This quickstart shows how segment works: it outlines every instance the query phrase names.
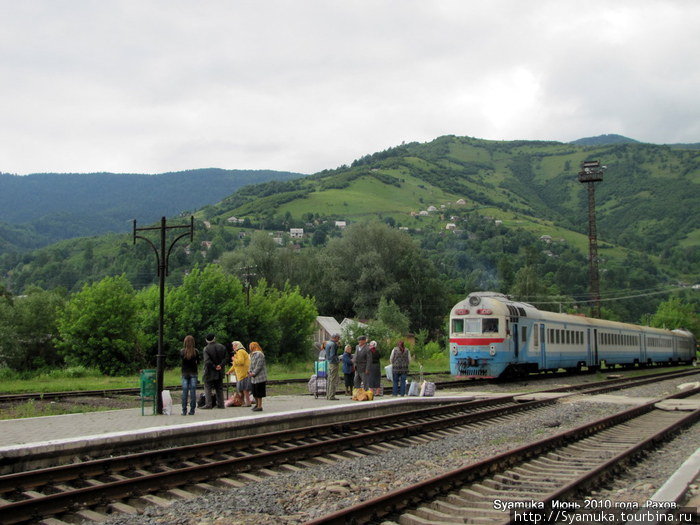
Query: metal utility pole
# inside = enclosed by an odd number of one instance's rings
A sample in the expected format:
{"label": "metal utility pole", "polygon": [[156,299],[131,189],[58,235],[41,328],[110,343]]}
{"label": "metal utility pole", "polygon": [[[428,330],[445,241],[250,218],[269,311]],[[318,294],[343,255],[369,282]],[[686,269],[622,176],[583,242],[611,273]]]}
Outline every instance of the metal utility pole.
{"label": "metal utility pole", "polygon": [[578,180],[582,183],[587,183],[588,187],[588,215],[589,237],[589,274],[590,292],[593,300],[592,317],[600,318],[600,289],[598,264],[597,232],[596,227],[595,204],[595,189],[594,184],[603,180],[603,176],[606,166],[601,166],[599,161],[585,161],[581,163],[581,170],[578,174]]}
{"label": "metal utility pole", "polygon": [[246,305],[249,306],[250,304],[250,287],[251,283],[250,278],[255,276],[256,274],[251,271],[257,267],[255,266],[246,266],[238,269],[242,271],[241,275],[244,279],[244,283],[246,290]]}
{"label": "metal utility pole", "polygon": [[[163,388],[164,360],[164,350],[163,345],[165,278],[168,273],[168,262],[170,254],[177,241],[186,236],[190,235],[190,242],[193,242],[194,224],[194,217],[191,216],[189,225],[166,226],[166,217],[162,217],[160,226],[154,227],[136,228],[136,220],[133,220],[133,244],[136,245],[136,239],[143,239],[152,247],[155,253],[157,261],[157,274],[159,278],[159,288],[160,292],[159,309],[159,320],[158,337],[157,360],[156,404],[157,414],[162,414],[163,410],[162,392]],[[137,234],[137,232],[146,231],[151,230],[160,230],[160,251],[150,239]],[[170,244],[166,252],[166,231],[176,229],[187,229],[188,231],[175,238]]]}

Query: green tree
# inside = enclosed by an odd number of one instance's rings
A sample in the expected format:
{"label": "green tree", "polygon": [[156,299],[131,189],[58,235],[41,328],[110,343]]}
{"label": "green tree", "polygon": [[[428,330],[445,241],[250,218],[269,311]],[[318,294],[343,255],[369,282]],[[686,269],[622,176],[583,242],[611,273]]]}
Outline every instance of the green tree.
{"label": "green tree", "polygon": [[684,328],[692,332],[696,338],[700,339],[700,319],[693,305],[684,301],[679,297],[671,297],[666,301],[662,302],[659,306],[656,312],[651,318],[650,322],[651,326],[673,330],[673,329]]}
{"label": "green tree", "polygon": [[277,319],[278,326],[281,332],[281,340],[280,347],[267,350],[271,356],[280,355],[286,360],[296,360],[301,355],[305,355],[310,344],[313,331],[313,322],[318,314],[314,299],[303,296],[298,287],[286,286],[274,305],[274,309]]}
{"label": "green tree", "polygon": [[536,266],[525,266],[516,272],[513,284],[510,293],[521,300],[527,301],[542,297],[547,294],[547,289],[541,279]]}
{"label": "green tree", "polygon": [[10,353],[14,355],[14,365],[10,365],[17,370],[34,370],[59,365],[62,360],[55,347],[58,336],[57,319],[65,304],[65,291],[61,289],[46,291],[36,287],[29,287],[24,296],[16,298],[14,305],[14,321],[16,332],[16,340],[12,349],[8,349]]}
{"label": "green tree", "polygon": [[364,224],[355,224],[346,229],[342,237],[331,239],[318,258],[318,267],[323,270],[320,280],[324,293],[316,294],[320,308],[324,313],[350,317],[354,316],[369,317],[375,313],[381,297],[392,300],[404,311],[409,312],[410,323],[417,327],[438,328],[446,307],[446,293],[433,264],[407,234],[378,222]]}
{"label": "green tree", "polygon": [[[209,332],[215,333],[219,341],[224,342],[230,338],[244,340],[248,334],[247,329],[248,314],[245,304],[245,295],[240,281],[235,277],[224,272],[220,266],[211,264],[202,269],[195,267],[184,279],[182,285],[172,290],[169,294],[168,309],[173,312],[173,323],[172,334],[178,345],[188,334],[194,336],[199,345],[203,345],[205,335]],[[173,355],[180,346],[169,352],[169,355]]]}
{"label": "green tree", "polygon": [[17,329],[14,318],[15,316],[14,306],[10,300],[5,301],[0,297],[0,367],[6,367],[13,368],[16,366],[15,359],[15,350],[17,346]]}
{"label": "green tree", "polygon": [[406,334],[409,330],[409,319],[396,304],[392,299],[388,301],[383,296],[380,300],[377,310],[377,319],[383,323],[399,336]]}
{"label": "green tree", "polygon": [[84,286],[82,290],[71,297],[58,320],[58,330],[61,337],[56,346],[68,365],[75,366],[97,367],[102,373],[109,375],[118,375],[134,373],[144,362],[137,325],[137,302],[133,288],[124,275],[113,277],[107,277],[96,283]]}

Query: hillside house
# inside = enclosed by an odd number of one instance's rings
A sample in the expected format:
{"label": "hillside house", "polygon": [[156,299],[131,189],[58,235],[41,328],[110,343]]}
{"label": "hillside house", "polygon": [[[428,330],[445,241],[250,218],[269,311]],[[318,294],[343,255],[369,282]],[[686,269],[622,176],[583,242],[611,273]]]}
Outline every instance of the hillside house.
{"label": "hillside house", "polygon": [[345,221],[335,221],[335,226],[341,229],[345,229],[347,225],[347,222]]}
{"label": "hillside house", "polygon": [[304,229],[302,228],[290,228],[289,233],[290,237],[293,238],[300,239],[298,238],[303,238],[304,234]]}

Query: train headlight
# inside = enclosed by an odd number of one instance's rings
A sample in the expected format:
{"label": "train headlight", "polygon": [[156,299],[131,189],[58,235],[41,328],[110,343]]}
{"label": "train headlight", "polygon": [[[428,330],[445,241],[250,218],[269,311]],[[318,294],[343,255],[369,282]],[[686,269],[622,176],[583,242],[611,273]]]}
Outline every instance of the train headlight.
{"label": "train headlight", "polygon": [[476,306],[480,304],[481,300],[481,298],[477,296],[473,296],[469,298],[469,304],[472,306]]}
{"label": "train headlight", "polygon": [[496,348],[494,344],[491,344],[489,350],[489,355],[491,356],[495,356],[496,352]]}
{"label": "train headlight", "polygon": [[457,355],[458,351],[457,346],[458,345],[455,344],[451,345],[450,351],[452,355]]}

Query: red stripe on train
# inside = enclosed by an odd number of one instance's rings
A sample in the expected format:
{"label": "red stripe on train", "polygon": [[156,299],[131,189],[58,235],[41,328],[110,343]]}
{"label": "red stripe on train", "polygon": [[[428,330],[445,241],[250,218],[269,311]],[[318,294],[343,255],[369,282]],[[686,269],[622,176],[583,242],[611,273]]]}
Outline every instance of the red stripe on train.
{"label": "red stripe on train", "polygon": [[504,338],[451,338],[449,343],[455,343],[462,346],[467,345],[471,346],[486,345],[493,343],[500,343],[504,342]]}

